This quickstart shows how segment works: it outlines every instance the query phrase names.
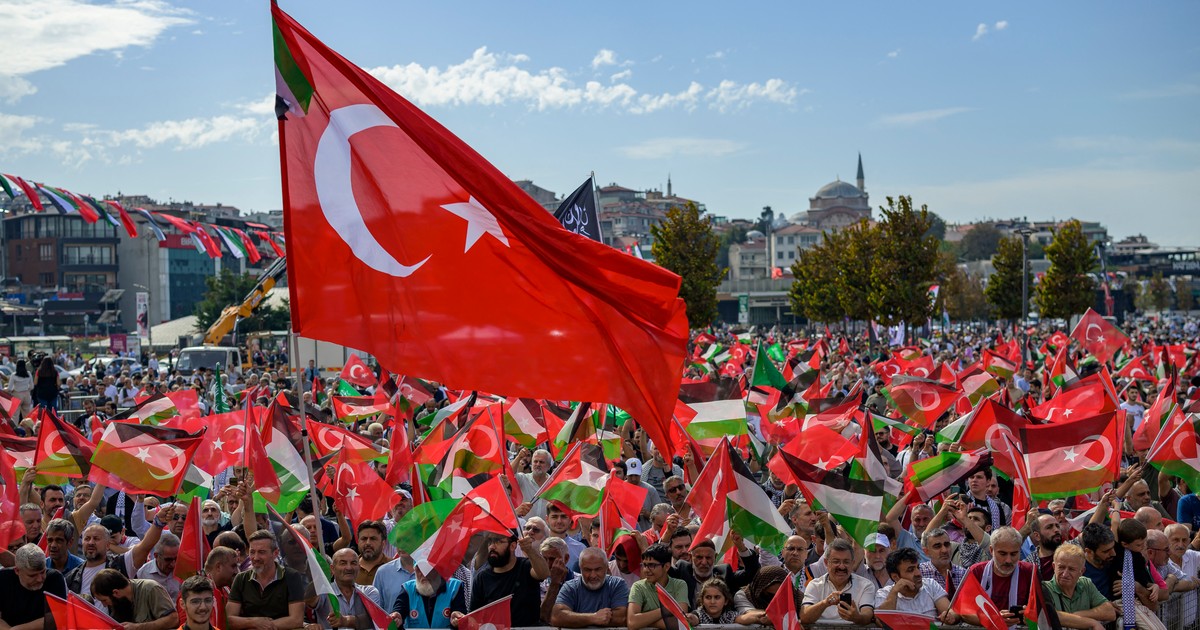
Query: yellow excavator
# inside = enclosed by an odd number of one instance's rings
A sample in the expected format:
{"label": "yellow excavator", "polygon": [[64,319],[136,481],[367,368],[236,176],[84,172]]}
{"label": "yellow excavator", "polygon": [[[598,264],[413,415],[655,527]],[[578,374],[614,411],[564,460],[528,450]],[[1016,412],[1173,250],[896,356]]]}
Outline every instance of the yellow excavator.
{"label": "yellow excavator", "polygon": [[286,261],[285,257],[280,257],[267,267],[259,278],[257,283],[246,296],[242,303],[227,306],[218,318],[208,329],[202,341],[203,345],[219,345],[224,337],[232,332],[240,319],[250,317],[263,301],[278,281],[286,272]]}

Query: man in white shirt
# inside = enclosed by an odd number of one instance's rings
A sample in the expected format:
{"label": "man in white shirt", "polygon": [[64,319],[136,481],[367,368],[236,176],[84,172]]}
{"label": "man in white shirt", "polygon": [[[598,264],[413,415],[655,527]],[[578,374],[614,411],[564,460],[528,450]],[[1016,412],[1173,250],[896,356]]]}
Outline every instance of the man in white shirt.
{"label": "man in white shirt", "polygon": [[[843,539],[836,539],[828,544],[825,559],[829,572],[812,580],[806,586],[800,614],[802,624],[816,624],[818,620],[829,621],[843,620],[860,625],[868,625],[873,621],[876,589],[869,580],[850,571],[855,557],[852,544]],[[843,599],[843,595],[849,598],[848,602]]]}
{"label": "man in white shirt", "polygon": [[944,624],[956,624],[960,617],[950,609],[950,602],[945,589],[934,580],[922,577],[919,567],[919,557],[915,550],[907,548],[900,548],[891,552],[886,559],[886,567],[893,583],[878,589],[875,598],[875,610],[890,610],[920,614],[935,617]]}

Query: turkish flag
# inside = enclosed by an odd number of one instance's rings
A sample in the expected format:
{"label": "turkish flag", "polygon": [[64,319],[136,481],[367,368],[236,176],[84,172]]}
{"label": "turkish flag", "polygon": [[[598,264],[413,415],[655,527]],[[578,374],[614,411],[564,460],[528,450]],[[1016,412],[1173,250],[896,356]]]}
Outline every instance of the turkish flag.
{"label": "turkish flag", "polygon": [[178,579],[183,580],[202,571],[211,547],[202,525],[202,503],[199,496],[192,496],[185,519],[184,526],[180,539],[178,558],[174,572],[174,576]]}
{"label": "turkish flag", "polygon": [[1106,385],[1098,373],[1066,385],[1063,390],[1050,399],[1030,409],[1029,413],[1032,417],[1042,419],[1052,423],[1058,423],[1111,412],[1118,408],[1116,401],[1110,394]]}
{"label": "turkish flag", "polygon": [[1107,362],[1121,348],[1129,341],[1128,336],[1093,310],[1090,307],[1071,332],[1071,337],[1080,343],[1083,348],[1102,362]]}
{"label": "turkish flag", "polygon": [[360,388],[366,388],[376,384],[377,380],[374,373],[362,360],[358,355],[351,354],[344,366],[340,374],[340,378]]}
{"label": "turkish flag", "polygon": [[[796,608],[794,582],[793,576],[790,572],[787,578],[778,588],[765,610],[767,616],[775,630],[801,630],[798,613]],[[856,602],[857,605],[863,602]]]}
{"label": "turkish flag", "polygon": [[378,474],[371,465],[362,459],[351,448],[342,448],[339,453],[335,467],[333,490],[335,503],[351,522],[358,523],[368,519],[381,519],[400,500],[400,496]]}
{"label": "turkish flag", "polygon": [[[207,429],[195,452],[193,463],[199,468],[210,474],[214,475],[243,461],[247,415],[245,408],[230,412],[201,417],[173,417],[164,422],[162,426],[179,428],[192,433]],[[261,414],[262,408],[252,408],[256,410],[250,417],[249,422],[252,428],[257,426],[256,418]]]}
{"label": "turkish flag", "polygon": [[1131,360],[1117,372],[1116,377],[1121,378],[1125,378],[1143,381],[1154,382],[1158,380],[1147,363],[1147,357],[1143,355]]}
{"label": "turkish flag", "polygon": [[512,626],[511,617],[512,596],[509,595],[473,611],[459,619],[458,630],[481,630],[485,628],[489,630],[510,630]]}
{"label": "turkish flag", "polygon": [[204,429],[196,433],[174,428],[123,422],[112,422],[106,428],[97,444],[92,458],[88,480],[130,493],[144,493],[166,498],[177,493],[195,453],[203,439]]}
{"label": "turkish flag", "polygon": [[982,588],[977,578],[972,573],[968,572],[961,585],[951,605],[951,610],[961,615],[970,615],[977,616],[980,625],[989,630],[1007,630],[1008,626],[996,605]]}
{"label": "turkish flag", "polygon": [[[489,391],[514,396],[611,403],[629,411],[659,447],[670,452],[668,426],[684,360],[688,328],[678,275],[566,230],[507,177],[449,131],[366,72],[331,50],[273,4],[281,101],[291,109],[279,122],[286,237],[289,248],[305,254],[287,258],[293,329],[299,334],[366,350],[397,372],[433,379],[456,388]],[[486,308],[470,287],[487,287]]]}
{"label": "turkish flag", "polygon": [[1019,428],[1020,442],[1028,468],[1029,486],[1034,499],[1050,499],[1085,494],[1101,487],[1104,483],[1116,480],[1119,474],[1123,440],[1123,413],[1112,412],[1096,416],[1045,425],[1031,425]]}
{"label": "turkish flag", "polygon": [[25,527],[18,508],[20,504],[18,484],[14,470],[15,459],[6,451],[0,448],[0,548],[7,548],[10,543],[25,536]]}
{"label": "turkish flag", "polygon": [[890,385],[883,390],[884,394],[903,415],[913,421],[914,425],[929,430],[948,408],[962,395],[956,389],[928,379],[904,376],[894,378]]}

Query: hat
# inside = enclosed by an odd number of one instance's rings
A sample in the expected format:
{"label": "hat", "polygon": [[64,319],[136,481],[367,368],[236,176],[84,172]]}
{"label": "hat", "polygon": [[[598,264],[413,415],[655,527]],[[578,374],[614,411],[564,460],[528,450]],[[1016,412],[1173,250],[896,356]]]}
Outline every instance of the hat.
{"label": "hat", "polygon": [[111,514],[103,517],[100,522],[110,533],[114,534],[124,530],[124,524],[120,516]]}
{"label": "hat", "polygon": [[885,534],[874,533],[868,535],[865,540],[863,545],[864,549],[876,545],[880,547],[889,548],[890,546],[890,541]]}
{"label": "hat", "polygon": [[636,475],[640,477],[642,474],[642,470],[643,464],[638,458],[631,458],[626,461],[626,475]]}
{"label": "hat", "polygon": [[407,490],[402,488],[398,488],[394,491],[403,497],[403,498],[411,501],[412,497],[411,493]]}

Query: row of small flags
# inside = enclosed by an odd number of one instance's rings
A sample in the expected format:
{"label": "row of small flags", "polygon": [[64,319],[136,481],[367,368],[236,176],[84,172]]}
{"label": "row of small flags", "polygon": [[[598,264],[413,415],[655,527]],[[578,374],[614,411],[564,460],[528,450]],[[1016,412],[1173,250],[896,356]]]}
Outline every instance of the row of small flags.
{"label": "row of small flags", "polygon": [[284,257],[283,233],[272,231],[265,225],[247,223],[247,230],[189,220],[171,215],[139,208],[127,209],[117,200],[99,200],[87,195],[80,195],[63,188],[51,186],[6,173],[0,173],[0,188],[13,200],[19,195],[26,196],[35,210],[41,212],[46,210],[43,197],[61,214],[76,214],[91,225],[103,219],[118,229],[123,227],[131,238],[137,238],[139,232],[131,214],[141,216],[158,241],[166,241],[163,224],[170,225],[189,237],[198,251],[214,259],[223,257],[222,244],[229,253],[238,259],[247,258],[255,264],[263,257],[252,237],[269,245],[276,256]]}

